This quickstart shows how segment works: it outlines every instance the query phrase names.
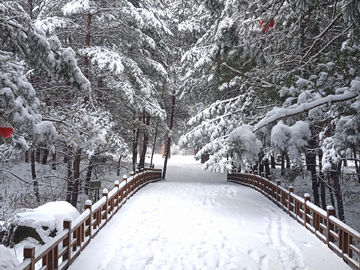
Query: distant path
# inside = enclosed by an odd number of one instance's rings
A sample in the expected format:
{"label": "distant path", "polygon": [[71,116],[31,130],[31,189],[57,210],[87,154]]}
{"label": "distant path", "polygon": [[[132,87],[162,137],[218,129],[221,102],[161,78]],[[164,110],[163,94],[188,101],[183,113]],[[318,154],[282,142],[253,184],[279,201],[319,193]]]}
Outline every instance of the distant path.
{"label": "distant path", "polygon": [[[206,173],[201,170],[201,165],[174,157],[169,164],[168,180],[149,185],[141,190],[125,204],[119,212],[92,241],[68,270],[91,269],[122,270],[138,270],[142,269],[167,270],[256,269],[349,269],[345,263],[319,240],[262,195],[249,188],[225,182],[225,177]],[[198,182],[193,182],[195,176]]]}
{"label": "distant path", "polygon": [[[195,157],[185,156],[173,156],[168,161],[168,167],[166,175],[166,180],[172,182],[226,182],[226,174],[215,174],[211,172],[202,170],[203,164],[193,158]],[[164,160],[158,154],[154,159],[155,168],[162,169]]]}

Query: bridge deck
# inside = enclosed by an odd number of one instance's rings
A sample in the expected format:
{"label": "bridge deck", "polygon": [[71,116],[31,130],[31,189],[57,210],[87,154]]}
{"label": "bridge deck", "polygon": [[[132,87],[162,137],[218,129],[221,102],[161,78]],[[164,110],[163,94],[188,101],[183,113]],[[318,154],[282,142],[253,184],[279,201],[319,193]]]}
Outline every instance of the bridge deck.
{"label": "bridge deck", "polygon": [[176,164],[177,158],[170,159],[167,181],[149,185],[141,190],[131,199],[96,237],[70,267],[69,270],[92,269],[122,270],[129,269],[230,269],[350,269],[344,262],[317,238],[262,195],[252,189],[226,182],[224,176],[214,175],[201,171],[201,165],[190,161],[182,165]]}

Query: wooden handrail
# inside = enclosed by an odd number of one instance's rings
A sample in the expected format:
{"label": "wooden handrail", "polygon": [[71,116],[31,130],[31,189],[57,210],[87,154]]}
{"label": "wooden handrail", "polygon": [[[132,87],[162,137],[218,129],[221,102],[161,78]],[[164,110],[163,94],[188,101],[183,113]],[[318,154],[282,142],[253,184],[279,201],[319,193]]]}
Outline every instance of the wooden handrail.
{"label": "wooden handrail", "polygon": [[314,234],[325,244],[346,262],[354,268],[360,270],[360,233],[350,227],[338,219],[334,215],[335,212],[333,206],[328,206],[326,211],[310,202],[310,194],[305,194],[303,198],[294,193],[294,188],[291,187],[287,190],[281,186],[281,180],[274,183],[271,179],[271,175],[267,179],[257,174],[257,172],[248,172],[242,173],[233,171],[227,174],[227,181],[247,186],[253,188],[266,196],[301,224]]}
{"label": "wooden handrail", "polygon": [[129,198],[141,188],[150,183],[161,180],[161,169],[142,169],[141,172],[132,173],[130,178],[124,176],[121,184],[115,180],[114,187],[110,192],[104,188],[103,193],[103,197],[94,204],[88,200],[85,204],[85,210],[73,223],[69,220],[64,220],[64,230],[60,232],[57,236],[37,250],[34,247],[24,246],[24,261],[13,270],[35,270],[35,265],[39,264],[38,268],[42,270],[66,269],[76,258],[80,253],[106,224]]}

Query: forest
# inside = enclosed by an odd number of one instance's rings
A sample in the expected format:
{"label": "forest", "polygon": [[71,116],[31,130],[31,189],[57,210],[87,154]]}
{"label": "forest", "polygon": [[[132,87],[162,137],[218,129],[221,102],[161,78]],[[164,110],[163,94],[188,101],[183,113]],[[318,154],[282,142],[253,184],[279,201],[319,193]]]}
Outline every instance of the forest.
{"label": "forest", "polygon": [[[66,200],[79,209],[83,207],[82,199],[97,196],[91,193],[95,182],[105,178],[110,170],[117,176],[151,165],[154,153],[161,153],[164,146],[164,159],[163,178],[166,178],[166,164],[172,150],[176,154],[176,147],[195,150],[197,159],[204,161],[204,169],[219,173],[226,173],[235,170],[258,170],[294,182],[300,176],[308,175],[313,203],[325,209],[330,203],[336,208],[336,217],[345,222],[346,204],[360,204],[357,193],[345,194],[348,186],[360,191],[360,2],[356,0],[142,0],[22,0],[14,1],[0,0],[0,174],[0,220],[7,220],[17,208],[34,207],[54,200]],[[31,174],[23,176],[20,172],[26,166]],[[344,195],[352,197],[344,203]]]}

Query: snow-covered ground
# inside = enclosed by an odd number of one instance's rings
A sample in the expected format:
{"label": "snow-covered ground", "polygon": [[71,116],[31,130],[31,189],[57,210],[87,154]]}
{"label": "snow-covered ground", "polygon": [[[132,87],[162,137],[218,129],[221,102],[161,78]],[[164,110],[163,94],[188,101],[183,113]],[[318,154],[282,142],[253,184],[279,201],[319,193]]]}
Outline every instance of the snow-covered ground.
{"label": "snow-covered ground", "polygon": [[148,185],[131,198],[94,239],[70,267],[69,270],[88,269],[126,270],[145,269],[238,269],[350,269],[341,259],[312,234],[263,196],[252,189],[226,182],[224,175],[216,175],[202,171],[201,164],[190,157],[174,156],[169,161],[167,180]]}

